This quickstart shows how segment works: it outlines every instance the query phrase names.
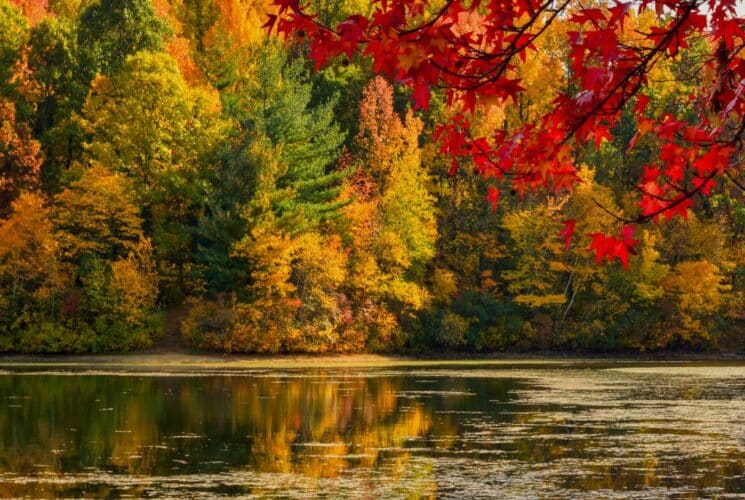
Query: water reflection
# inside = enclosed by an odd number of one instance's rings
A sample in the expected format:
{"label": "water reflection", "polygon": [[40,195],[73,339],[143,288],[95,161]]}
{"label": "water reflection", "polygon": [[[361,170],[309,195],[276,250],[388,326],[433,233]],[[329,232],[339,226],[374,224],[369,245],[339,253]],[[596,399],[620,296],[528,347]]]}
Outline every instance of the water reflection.
{"label": "water reflection", "polygon": [[434,370],[384,372],[327,371],[196,376],[131,376],[9,373],[0,378],[0,496],[99,496],[146,495],[199,496],[259,494],[303,497],[313,494],[351,497],[390,496],[520,497],[524,495],[578,497],[692,497],[745,493],[745,371],[729,368],[725,377],[680,373],[655,373],[600,369],[558,369],[471,372]]}

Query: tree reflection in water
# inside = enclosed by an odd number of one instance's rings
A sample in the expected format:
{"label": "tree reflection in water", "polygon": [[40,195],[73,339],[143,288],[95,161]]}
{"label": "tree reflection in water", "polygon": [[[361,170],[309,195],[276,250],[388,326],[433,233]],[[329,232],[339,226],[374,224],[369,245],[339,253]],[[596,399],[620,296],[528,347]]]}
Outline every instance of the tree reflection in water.
{"label": "tree reflection in water", "polygon": [[[689,379],[637,374],[564,372],[484,377],[435,370],[431,372],[329,371],[239,374],[137,375],[11,374],[0,376],[0,394],[5,396],[0,412],[0,496],[112,495],[162,493],[174,494],[335,493],[347,496],[383,495],[459,495],[466,491],[519,496],[531,490],[541,494],[569,495],[573,491],[658,493],[673,490],[684,496],[744,491],[745,457],[738,422],[745,414],[742,397],[745,392],[745,377],[730,379],[727,384],[692,384]],[[700,420],[704,411],[712,412],[712,422]],[[647,392],[634,388],[644,382]]]}

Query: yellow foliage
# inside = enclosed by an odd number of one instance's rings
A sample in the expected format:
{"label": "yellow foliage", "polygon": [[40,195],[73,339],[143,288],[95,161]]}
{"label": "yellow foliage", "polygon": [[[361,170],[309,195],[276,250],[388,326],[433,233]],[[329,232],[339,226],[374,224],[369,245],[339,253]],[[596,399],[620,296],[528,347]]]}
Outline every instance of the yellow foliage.
{"label": "yellow foliage", "polygon": [[720,283],[723,278],[718,267],[709,261],[702,260],[698,261],[683,261],[672,267],[670,271],[659,283],[664,293],[661,311],[667,315],[665,334],[658,334],[660,348],[675,338],[695,345],[703,341],[710,341],[713,323],[725,302],[720,289]]}
{"label": "yellow foliage", "polygon": [[9,218],[0,222],[0,275],[12,277],[15,283],[36,281],[41,277],[43,285],[38,290],[38,294],[45,295],[49,287],[58,287],[61,281],[60,266],[58,262],[59,246],[54,236],[52,223],[50,219],[50,210],[46,207],[42,198],[34,193],[21,193],[11,206],[12,212]]}
{"label": "yellow foliage", "polygon": [[440,327],[435,336],[437,343],[445,347],[459,347],[466,344],[466,334],[473,320],[468,319],[451,312],[446,312],[443,317],[440,323]]}
{"label": "yellow foliage", "polygon": [[449,270],[439,267],[434,270],[432,278],[432,295],[435,300],[442,303],[447,303],[458,291],[458,280],[456,274]]}
{"label": "yellow foliage", "polygon": [[98,163],[94,163],[91,167],[85,170],[80,180],[74,182],[55,198],[54,218],[57,229],[57,237],[64,256],[71,259],[76,259],[87,254],[96,254],[106,257],[123,257],[137,250],[143,236],[141,230],[142,220],[139,214],[139,210],[132,199],[132,183],[121,174],[110,171]]}
{"label": "yellow foliage", "polygon": [[228,123],[220,119],[221,105],[217,91],[189,87],[179,69],[177,61],[167,54],[154,54],[142,52],[128,58],[121,71],[111,78],[99,76],[93,83],[82,112],[84,118],[81,123],[84,128],[93,138],[85,147],[89,157],[111,170],[125,172],[138,180],[144,192],[139,193],[147,199],[173,181],[173,174],[177,172],[182,177],[194,174],[204,156],[213,150],[224,135]]}
{"label": "yellow foliage", "polygon": [[674,297],[680,310],[691,315],[710,315],[716,313],[721,303],[721,295],[719,291],[719,284],[722,279],[717,266],[706,260],[700,261],[684,261],[674,266],[671,273],[664,279],[663,285],[669,297]]}
{"label": "yellow foliage", "polygon": [[144,326],[145,320],[149,312],[155,307],[158,294],[158,277],[152,257],[152,246],[149,240],[142,238],[134,252],[130,253],[126,258],[111,263],[112,277],[112,290],[119,295],[118,311],[131,326]]}

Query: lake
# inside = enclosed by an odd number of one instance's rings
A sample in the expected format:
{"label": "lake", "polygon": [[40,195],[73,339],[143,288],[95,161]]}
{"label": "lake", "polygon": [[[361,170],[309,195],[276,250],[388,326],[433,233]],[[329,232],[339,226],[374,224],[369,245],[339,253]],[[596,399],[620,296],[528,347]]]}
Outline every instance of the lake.
{"label": "lake", "polygon": [[196,498],[222,496],[361,498],[655,498],[742,497],[745,492],[745,363],[566,363],[543,366],[505,363],[492,365],[313,369],[202,370],[105,371],[88,368],[66,369],[38,366],[4,368],[0,373],[0,495],[41,497],[162,496]]}

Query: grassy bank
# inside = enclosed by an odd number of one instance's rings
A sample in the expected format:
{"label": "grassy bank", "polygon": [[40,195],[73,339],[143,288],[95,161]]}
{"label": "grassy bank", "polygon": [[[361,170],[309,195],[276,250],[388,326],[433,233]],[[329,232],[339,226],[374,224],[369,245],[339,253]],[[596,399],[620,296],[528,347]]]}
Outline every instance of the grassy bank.
{"label": "grassy bank", "polygon": [[46,356],[8,355],[0,357],[0,368],[9,368],[29,366],[39,366],[65,368],[87,368],[98,367],[130,369],[150,369],[155,368],[178,369],[274,369],[332,368],[436,367],[450,366],[506,368],[512,366],[556,366],[565,364],[646,363],[673,362],[710,362],[745,361],[745,355],[738,353],[722,354],[680,353],[663,353],[638,355],[599,356],[554,352],[523,354],[504,354],[488,356],[478,356],[457,354],[441,355],[437,358],[366,354],[324,355],[273,355],[269,356],[243,355],[196,354],[181,352],[151,352],[145,353],[89,355],[64,355]]}

